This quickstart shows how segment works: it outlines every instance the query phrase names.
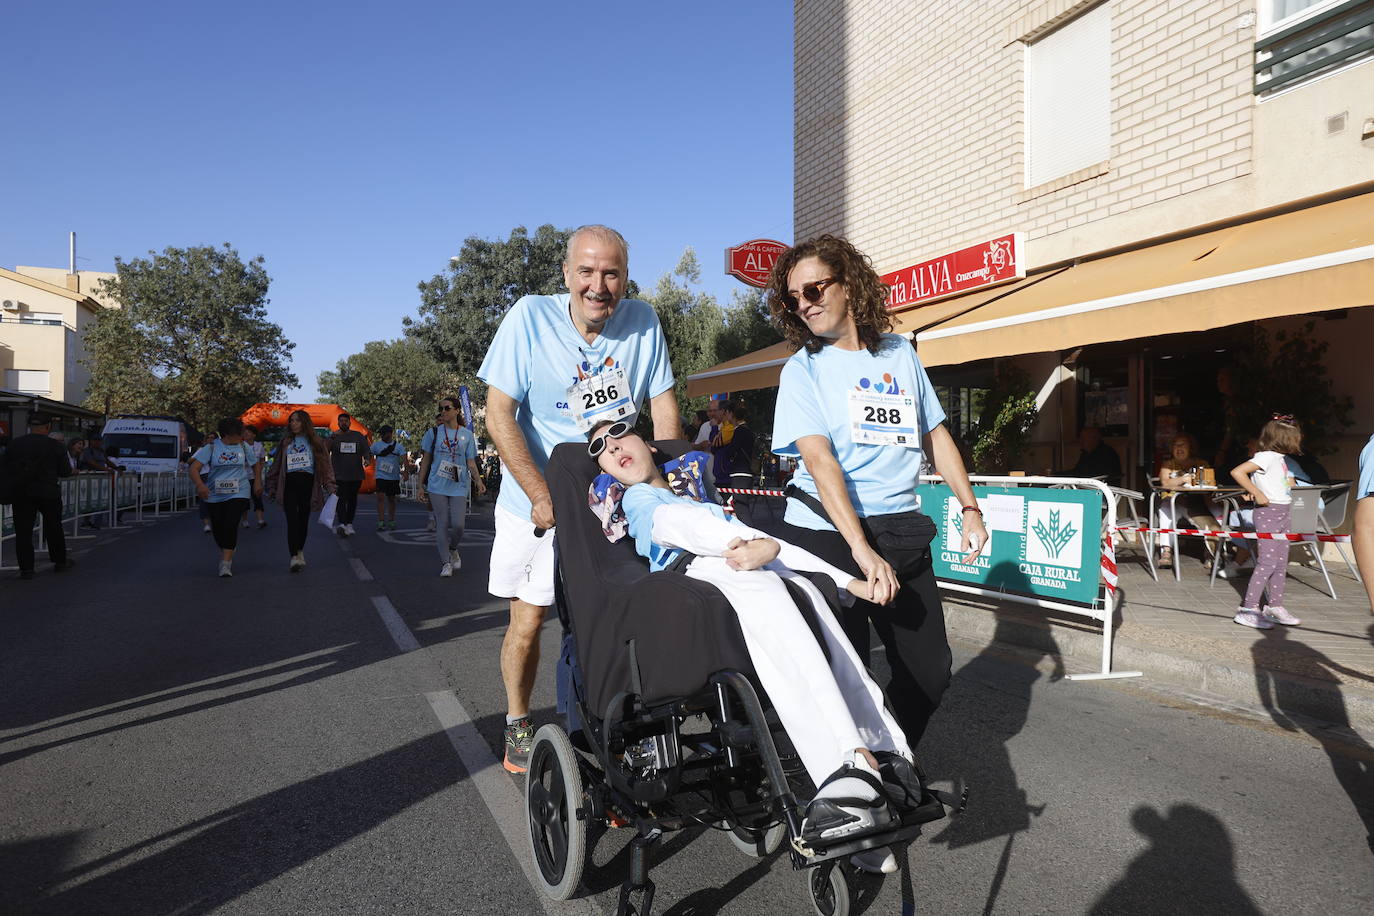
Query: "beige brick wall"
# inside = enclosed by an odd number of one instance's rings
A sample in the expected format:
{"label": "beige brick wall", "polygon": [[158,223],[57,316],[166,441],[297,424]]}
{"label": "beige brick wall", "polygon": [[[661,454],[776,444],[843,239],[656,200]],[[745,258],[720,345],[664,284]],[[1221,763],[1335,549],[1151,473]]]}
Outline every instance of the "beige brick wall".
{"label": "beige brick wall", "polygon": [[[1023,41],[1093,5],[1074,0],[1011,3],[1004,0],[866,0],[799,2],[795,9],[796,81],[795,235],[799,240],[826,231],[844,233],[869,253],[879,270],[897,269],[916,260],[1014,229],[1026,232],[1032,264],[1063,247],[1042,242],[1089,225],[1247,176],[1253,169],[1252,23],[1253,0],[1112,0],[1112,138],[1108,168],[1086,170],[1074,184],[1027,189],[1024,184]],[[1159,232],[1174,231],[1196,215],[1170,217],[1166,206],[1155,221]]]}

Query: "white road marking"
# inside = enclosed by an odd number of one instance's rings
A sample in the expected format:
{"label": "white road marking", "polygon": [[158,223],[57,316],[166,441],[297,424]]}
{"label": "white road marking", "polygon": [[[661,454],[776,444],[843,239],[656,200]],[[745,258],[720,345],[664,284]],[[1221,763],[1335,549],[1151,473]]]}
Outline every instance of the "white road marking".
{"label": "white road marking", "polygon": [[381,596],[375,596],[370,599],[398,648],[403,652],[411,652],[419,649],[420,645],[388,598]]}
{"label": "white road marking", "polygon": [[[543,911],[551,916],[605,916],[592,899],[583,898],[563,901],[548,900],[538,888],[540,880],[529,842],[525,800],[522,792],[512,781],[480,734],[471,716],[452,691],[437,691],[424,694],[437,720],[445,732],[512,854],[525,874],[535,898],[541,903]],[[372,601],[398,648],[403,652],[411,652],[421,647],[388,598],[374,595]],[[441,682],[445,675],[430,657],[417,655],[417,663],[428,669],[426,677]]]}
{"label": "white road marking", "polygon": [[358,579],[364,582],[373,581],[373,577],[360,558],[353,557],[349,559],[349,563]]}

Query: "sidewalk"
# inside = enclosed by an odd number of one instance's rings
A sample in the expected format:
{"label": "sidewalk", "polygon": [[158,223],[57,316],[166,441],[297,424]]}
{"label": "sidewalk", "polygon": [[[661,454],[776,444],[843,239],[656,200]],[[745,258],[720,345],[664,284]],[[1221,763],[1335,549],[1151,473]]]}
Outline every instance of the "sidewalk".
{"label": "sidewalk", "polygon": [[[1303,622],[1301,626],[1258,631],[1231,622],[1248,580],[1248,573],[1209,586],[1209,573],[1195,556],[1182,557],[1182,581],[1174,581],[1172,570],[1161,570],[1158,583],[1152,580],[1142,560],[1128,547],[1118,554],[1122,598],[1114,643],[1114,670],[1142,670],[1142,685],[1206,694],[1265,716],[1277,696],[1284,710],[1294,710],[1339,727],[1374,731],[1374,623],[1364,589],[1340,560],[1326,565],[1339,598],[1333,601],[1325,591],[1320,570],[1289,563],[1285,606]],[[944,602],[950,636],[979,644],[995,643],[1061,655],[1070,673],[1099,669],[1102,630],[1089,618],[945,591]]]}

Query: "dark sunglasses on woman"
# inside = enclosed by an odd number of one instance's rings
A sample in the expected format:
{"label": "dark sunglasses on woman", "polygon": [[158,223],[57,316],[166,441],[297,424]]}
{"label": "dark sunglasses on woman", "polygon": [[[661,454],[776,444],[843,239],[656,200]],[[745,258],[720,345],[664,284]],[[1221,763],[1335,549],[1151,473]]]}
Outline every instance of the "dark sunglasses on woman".
{"label": "dark sunglasses on woman", "polygon": [[605,428],[602,433],[593,438],[588,445],[588,453],[590,457],[596,458],[605,450],[608,438],[619,439],[629,434],[632,429],[629,423],[623,421],[619,421]]}
{"label": "dark sunglasses on woman", "polygon": [[[801,289],[801,297],[810,303],[818,303],[823,295],[826,287],[837,282],[836,278],[826,278],[804,284]],[[797,311],[799,303],[796,297],[786,293],[782,298],[783,305],[789,311]]]}

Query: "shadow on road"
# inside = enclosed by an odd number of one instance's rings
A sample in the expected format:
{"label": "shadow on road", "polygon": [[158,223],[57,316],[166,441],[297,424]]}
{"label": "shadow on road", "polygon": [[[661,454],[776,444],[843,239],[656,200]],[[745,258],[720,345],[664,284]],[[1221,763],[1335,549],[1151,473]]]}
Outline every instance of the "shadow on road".
{"label": "shadow on road", "polygon": [[1094,916],[1123,916],[1168,913],[1256,914],[1260,911],[1236,879],[1234,849],[1228,831],[1219,819],[1207,811],[1189,804],[1178,804],[1163,815],[1151,806],[1136,807],[1131,822],[1138,832],[1150,840],[1152,845],[1132,862],[1120,879],[1097,900],[1090,912]]}
{"label": "shadow on road", "polygon": [[[17,890],[27,913],[52,914],[115,912],[149,914],[193,914],[210,912],[359,836],[463,779],[445,733],[437,732],[371,758],[267,794],[69,870],[51,861],[64,855],[61,848],[42,842],[4,849],[6,874],[25,879]],[[37,900],[50,886],[75,885]]]}
{"label": "shadow on road", "polygon": [[[1288,731],[1304,731],[1321,745],[1342,790],[1347,794],[1364,827],[1368,846],[1374,853],[1374,748],[1352,730],[1343,697],[1338,689],[1331,692],[1333,699],[1321,722],[1296,713],[1309,706],[1306,687],[1301,687],[1291,678],[1277,677],[1264,665],[1261,656],[1288,646],[1300,648],[1305,659],[1319,667],[1318,679],[1339,685],[1338,673],[1372,683],[1374,678],[1339,664],[1318,651],[1294,639],[1290,627],[1277,626],[1261,632],[1262,637],[1252,644],[1256,685],[1262,701],[1275,723]],[[1333,740],[1328,726],[1332,723],[1343,728],[1346,735],[1339,741]],[[1374,644],[1374,625],[1369,628],[1370,641]],[[1295,698],[1294,691],[1302,689],[1305,696]]]}

